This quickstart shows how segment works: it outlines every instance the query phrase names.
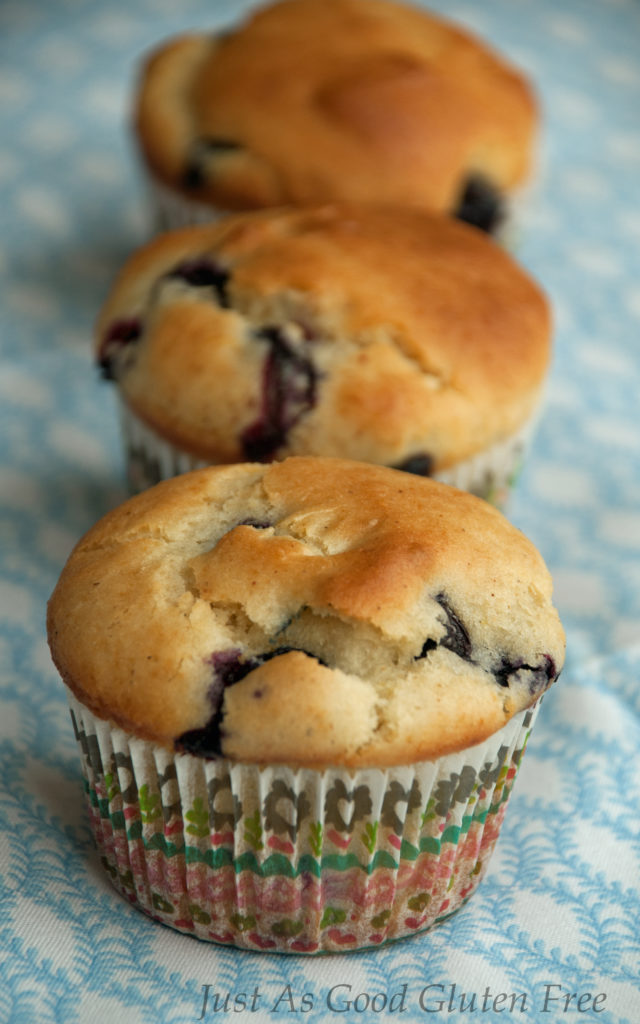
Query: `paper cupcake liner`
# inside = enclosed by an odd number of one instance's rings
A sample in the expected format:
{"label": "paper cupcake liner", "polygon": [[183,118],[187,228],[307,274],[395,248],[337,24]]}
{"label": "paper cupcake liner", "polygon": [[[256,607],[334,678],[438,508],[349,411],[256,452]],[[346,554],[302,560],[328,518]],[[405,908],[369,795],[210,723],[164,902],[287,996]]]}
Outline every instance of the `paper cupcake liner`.
{"label": "paper cupcake liner", "polygon": [[121,429],[125,458],[125,466],[129,490],[135,494],[145,490],[159,482],[192,470],[204,467],[211,464],[179,448],[165,440],[133,413],[121,397],[119,402]]}
{"label": "paper cupcake liner", "polygon": [[148,181],[149,199],[151,211],[155,226],[158,231],[165,231],[214,222],[224,216],[231,211],[221,210],[212,205],[192,200],[156,181]]}
{"label": "paper cupcake liner", "polygon": [[[485,450],[451,467],[433,474],[434,479],[470,492],[501,508],[505,507],[520,472],[535,429],[538,417],[534,417],[509,438],[504,439]],[[138,493],[165,479],[212,464],[179,448],[162,438],[141,420],[121,398],[120,413],[128,485],[131,493]]]}
{"label": "paper cupcake liner", "polygon": [[262,767],[177,753],[133,737],[111,723],[98,719],[69,693],[73,725],[80,748],[91,824],[102,862],[117,890],[132,904],[162,923],[205,940],[251,949],[287,953],[341,952],[373,947],[421,932],[437,925],[466,902],[481,879],[498,836],[507,802],[539,705],[521,712],[485,742],[435,761],[384,769],[296,769],[285,766]]}
{"label": "paper cupcake liner", "polygon": [[[149,194],[149,202],[155,227],[159,231],[164,231],[213,222],[232,212],[187,197],[159,182],[150,180],[148,184]],[[518,250],[535,194],[533,184],[522,187],[510,195],[506,215],[495,233],[490,237],[512,253]]]}
{"label": "paper cupcake liner", "polygon": [[512,191],[509,197],[506,214],[492,238],[512,255],[517,254],[527,233],[527,226],[535,209],[539,192],[539,186],[536,179],[532,179],[525,184]]}
{"label": "paper cupcake liner", "polygon": [[488,501],[500,509],[504,509],[520,474],[534,434],[538,419],[537,415],[528,420],[517,432],[458,464],[433,474],[433,479],[472,493]]}

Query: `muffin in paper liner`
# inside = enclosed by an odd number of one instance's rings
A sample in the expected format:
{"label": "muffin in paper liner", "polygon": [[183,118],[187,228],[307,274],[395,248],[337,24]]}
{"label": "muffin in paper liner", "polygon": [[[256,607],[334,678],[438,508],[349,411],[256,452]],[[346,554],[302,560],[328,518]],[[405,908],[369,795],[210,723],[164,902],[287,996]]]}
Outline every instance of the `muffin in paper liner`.
{"label": "muffin in paper liner", "polygon": [[147,185],[149,208],[155,231],[160,232],[196,225],[210,223],[224,216],[229,212],[206,203],[193,200],[159,182],[149,178]]}
{"label": "muffin in paper liner", "polygon": [[351,0],[271,2],[217,32],[192,32],[167,38],[144,57],[133,99],[133,133],[142,166],[153,186],[160,185],[159,210],[165,226],[198,222],[219,210],[263,209],[280,205],[339,200],[398,203],[455,214],[490,231],[498,224],[506,203],[532,176],[540,126],[539,102],[527,74],[463,25],[409,3]]}
{"label": "muffin in paper liner", "polygon": [[297,457],[274,463],[211,467],[166,481],[112,510],[76,544],[48,604],[47,627],[52,658],[70,694],[75,728],[82,749],[93,828],[106,867],[124,896],[157,920],[209,940],[274,951],[315,952],[367,948],[427,929],[460,906],[476,886],[495,841],[538,700],[559,675],[564,661],[564,632],[552,602],[552,579],[535,547],[488,503],[438,482],[348,460]]}
{"label": "muffin in paper liner", "polygon": [[100,313],[95,334],[96,362],[121,399],[131,487],[134,492],[174,475],[210,464],[269,463],[295,454],[345,458],[435,478],[503,505],[541,404],[551,348],[551,315],[544,293],[510,256],[469,226],[424,211],[353,204],[332,204],[320,207],[287,208],[229,217],[222,222],[164,234],[135,252],[121,270]]}
{"label": "muffin in paper liner", "polygon": [[[189,197],[152,178],[149,173],[146,183],[149,214],[154,232],[163,232],[216,222],[232,212]],[[498,225],[488,232],[491,238],[510,252],[517,254],[520,248],[527,220],[535,206],[537,188],[529,182],[510,196],[508,206]]]}
{"label": "muffin in paper liner", "polygon": [[[506,507],[512,490],[519,476],[534,435],[539,416],[538,412],[514,434],[483,451],[448,468],[431,474],[434,479],[477,495],[501,509]],[[119,395],[119,410],[127,480],[131,494],[139,493],[163,480],[206,466],[210,463],[174,445],[142,421]]]}
{"label": "muffin in paper liner", "polygon": [[117,890],[131,903],[161,923],[206,940],[253,950],[307,954],[370,948],[428,930],[464,905],[480,882],[499,834],[507,803],[540,701],[520,712],[485,741],[460,752],[413,765],[378,769],[264,767],[182,754],[138,738],[93,715],[69,692],[72,719],[81,754],[91,825],[103,864]]}

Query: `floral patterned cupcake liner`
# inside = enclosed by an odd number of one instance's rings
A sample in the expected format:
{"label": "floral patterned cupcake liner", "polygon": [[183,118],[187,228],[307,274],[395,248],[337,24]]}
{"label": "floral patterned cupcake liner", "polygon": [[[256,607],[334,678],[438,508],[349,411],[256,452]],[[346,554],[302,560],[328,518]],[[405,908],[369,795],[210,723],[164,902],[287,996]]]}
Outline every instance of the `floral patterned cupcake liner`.
{"label": "floral patterned cupcake liner", "polygon": [[483,875],[500,830],[507,803],[539,704],[521,712],[485,742],[431,762],[381,769],[295,769],[285,766],[262,767],[179,754],[129,735],[111,723],[98,719],[69,693],[74,730],[80,747],[91,824],[103,864],[117,890],[140,910],[175,929],[213,942],[281,953],[315,953],[369,948],[425,931],[448,917],[470,897]]}
{"label": "floral patterned cupcake liner", "polygon": [[[472,493],[490,502],[500,509],[504,509],[520,473],[533,436],[538,417],[534,416],[518,432],[454,466],[432,474],[434,479]],[[120,398],[120,417],[128,485],[132,493],[139,493],[161,481],[211,464],[175,446],[162,438],[131,411],[124,400]]]}

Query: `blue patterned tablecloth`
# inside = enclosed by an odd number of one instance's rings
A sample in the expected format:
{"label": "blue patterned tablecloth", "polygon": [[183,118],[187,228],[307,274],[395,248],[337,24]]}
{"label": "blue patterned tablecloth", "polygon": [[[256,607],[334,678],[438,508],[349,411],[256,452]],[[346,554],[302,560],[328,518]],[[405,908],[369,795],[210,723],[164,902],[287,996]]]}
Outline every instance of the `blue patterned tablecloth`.
{"label": "blue patterned tablecloth", "polygon": [[0,1023],[183,1022],[204,1018],[247,1021],[504,1020],[591,1021],[636,1024],[640,1019],[640,107],[640,5],[634,0],[493,0],[433,4],[486,35],[532,74],[544,105],[546,128],[539,184],[527,213],[520,256],[550,292],[556,312],[556,350],[546,412],[510,514],[541,549],[555,577],[557,603],[569,634],[567,669],[543,705],[489,873],[468,907],[431,934],[367,954],[311,959],[262,956],[206,945],[144,919],[112,890],[94,853],[82,799],[79,766],[64,695],[50,662],[44,635],[45,603],[73,543],[99,516],[125,496],[113,400],[92,369],[88,343],[94,316],[118,265],[148,230],[143,194],[125,127],[136,58],[153,42],[181,28],[229,22],[249,6],[244,2],[51,0],[5,0],[0,7],[0,265],[2,358],[0,373],[0,536]]}

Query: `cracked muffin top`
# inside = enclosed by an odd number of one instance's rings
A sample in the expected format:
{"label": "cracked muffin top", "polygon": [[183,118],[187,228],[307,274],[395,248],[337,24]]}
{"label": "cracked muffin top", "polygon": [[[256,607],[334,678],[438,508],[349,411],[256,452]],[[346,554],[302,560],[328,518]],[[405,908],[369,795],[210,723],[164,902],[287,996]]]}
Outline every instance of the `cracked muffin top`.
{"label": "cracked muffin top", "polygon": [[155,178],[188,197],[227,210],[332,200],[399,202],[469,216],[488,230],[499,217],[500,195],[521,183],[529,173],[538,122],[537,105],[526,78],[470,33],[420,8],[378,0],[286,0],[257,10],[245,24],[221,34],[190,34],[170,40],[150,57],[143,68],[136,101],[135,122],[142,153]]}
{"label": "cracked muffin top", "polygon": [[139,736],[204,757],[221,755],[244,762],[358,766],[402,764],[434,758],[482,741],[542,694],[558,675],[564,659],[564,634],[551,600],[551,579],[534,546],[494,508],[477,498],[437,482],[347,460],[294,457],[281,463],[211,467],[164,482],[110,512],[76,545],[49,603],[48,626],[52,656],[66,684],[94,713]]}
{"label": "cracked muffin top", "polygon": [[116,378],[126,404],[162,437],[195,456],[211,462],[264,461],[296,454],[340,456],[394,466],[422,457],[436,473],[514,434],[530,417],[538,403],[550,355],[550,315],[541,290],[510,256],[478,230],[440,215],[414,209],[345,204],[238,214],[212,225],[184,229],[158,237],[127,261],[102,311],[97,326],[97,355],[106,376]]}

